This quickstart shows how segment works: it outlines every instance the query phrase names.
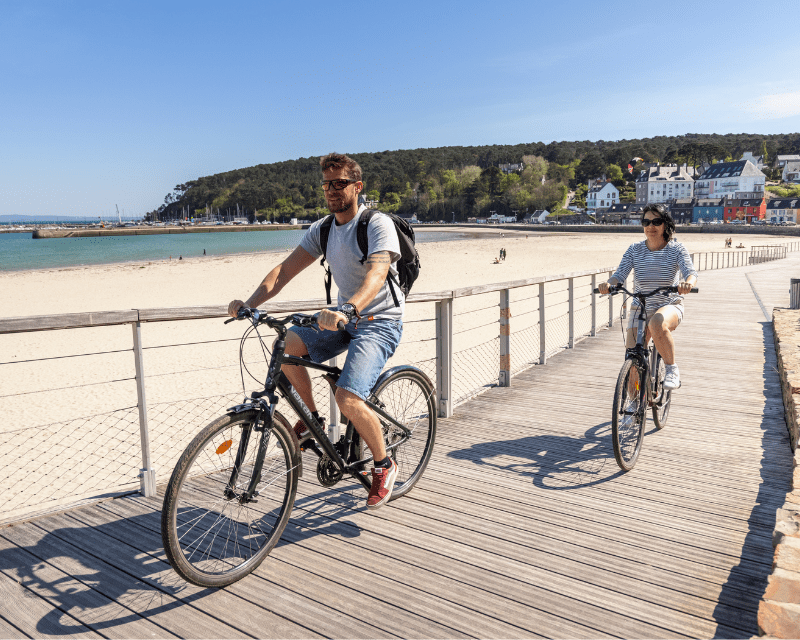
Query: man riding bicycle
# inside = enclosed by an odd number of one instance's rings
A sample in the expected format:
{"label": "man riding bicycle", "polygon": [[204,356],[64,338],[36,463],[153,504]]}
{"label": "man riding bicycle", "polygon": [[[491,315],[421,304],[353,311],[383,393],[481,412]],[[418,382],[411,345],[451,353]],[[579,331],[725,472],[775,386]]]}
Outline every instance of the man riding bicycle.
{"label": "man riding bicycle", "polygon": [[[338,289],[337,309],[325,309],[318,316],[318,327],[291,327],[286,339],[286,354],[322,362],[346,351],[347,355],[336,389],[336,403],[353,425],[373,454],[372,486],[367,501],[367,508],[378,508],[390,499],[397,473],[397,465],[386,453],[380,421],[365,402],[386,362],[394,353],[401,338],[405,299],[399,286],[391,292],[387,277],[398,278],[394,264],[400,257],[400,246],[393,222],[385,215],[374,215],[369,222],[367,232],[369,252],[364,264],[357,239],[358,219],[367,207],[358,204],[358,193],[364,189],[360,165],[346,155],[332,153],[319,159],[323,177],[322,186],[328,208],[335,217],[330,229],[325,256]],[[227,312],[234,318],[241,307],[257,307],[278,294],[286,284],[323,254],[320,229],[324,219],[311,225],[298,246],[283,262],[271,270],[247,301],[232,300]],[[309,374],[304,367],[284,365],[282,370],[317,420],[321,419],[314,402]],[[302,422],[298,422],[294,430],[301,441],[311,435]],[[338,331],[337,323],[345,322],[346,332]]]}

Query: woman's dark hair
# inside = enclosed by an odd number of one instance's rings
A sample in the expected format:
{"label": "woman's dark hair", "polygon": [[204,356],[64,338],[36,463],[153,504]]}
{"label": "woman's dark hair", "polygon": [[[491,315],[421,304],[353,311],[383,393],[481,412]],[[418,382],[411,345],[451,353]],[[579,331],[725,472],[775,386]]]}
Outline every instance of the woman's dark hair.
{"label": "woman's dark hair", "polygon": [[674,234],[676,226],[667,208],[662,204],[647,204],[642,211],[641,220],[644,220],[646,212],[651,212],[655,213],[664,220],[663,231],[663,237],[665,241],[669,242]]}

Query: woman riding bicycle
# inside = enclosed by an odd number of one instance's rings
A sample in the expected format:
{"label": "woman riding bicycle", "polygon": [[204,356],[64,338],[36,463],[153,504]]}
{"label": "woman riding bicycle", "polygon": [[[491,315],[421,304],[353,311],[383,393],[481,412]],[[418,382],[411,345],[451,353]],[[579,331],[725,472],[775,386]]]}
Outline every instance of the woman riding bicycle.
{"label": "woman riding bicycle", "polygon": [[[683,244],[672,238],[675,230],[675,224],[666,207],[659,204],[649,204],[643,208],[641,221],[646,239],[630,246],[626,251],[617,270],[608,281],[597,285],[600,293],[607,294],[612,286],[624,282],[633,268],[635,292],[649,291],[664,286],[677,286],[678,294],[661,294],[647,298],[646,309],[649,319],[645,341],[645,345],[651,337],[666,366],[666,373],[663,388],[667,390],[679,389],[681,385],[678,367],[675,363],[675,348],[672,333],[679,325],[683,317],[683,294],[688,293],[697,281],[697,273],[694,268],[690,256]],[[626,333],[626,348],[636,345],[635,322],[638,310],[638,301],[633,301]]]}

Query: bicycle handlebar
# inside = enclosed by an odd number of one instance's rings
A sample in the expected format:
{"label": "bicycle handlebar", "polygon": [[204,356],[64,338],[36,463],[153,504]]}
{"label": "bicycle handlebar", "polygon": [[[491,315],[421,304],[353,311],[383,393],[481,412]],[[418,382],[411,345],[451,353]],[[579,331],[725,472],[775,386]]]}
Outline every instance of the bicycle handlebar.
{"label": "bicycle handlebar", "polygon": [[[657,288],[649,292],[637,293],[633,293],[624,288],[621,283],[616,285],[610,285],[608,294],[603,295],[613,295],[620,292],[624,292],[630,296],[646,298],[661,293],[678,293],[678,286],[666,286]],[[694,287],[690,289],[690,293],[698,293],[700,288]],[[601,293],[598,288],[594,288],[592,293]]]}
{"label": "bicycle handlebar", "polygon": [[[254,325],[261,324],[266,324],[271,328],[275,328],[283,326],[290,323],[294,325],[303,327],[317,325],[317,316],[297,313],[282,318],[278,318],[270,316],[265,312],[255,308],[241,307],[237,313],[237,317],[225,320],[224,325],[236,320],[250,319]],[[344,322],[340,320],[337,324],[338,331],[346,331],[346,326]]]}

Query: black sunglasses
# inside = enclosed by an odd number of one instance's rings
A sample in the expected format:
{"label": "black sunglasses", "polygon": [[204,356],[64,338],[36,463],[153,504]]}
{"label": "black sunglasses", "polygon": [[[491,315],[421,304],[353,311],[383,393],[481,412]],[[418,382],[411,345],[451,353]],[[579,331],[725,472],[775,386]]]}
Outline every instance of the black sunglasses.
{"label": "black sunglasses", "polygon": [[647,218],[641,220],[642,227],[646,227],[652,224],[652,225],[656,226],[660,226],[664,224],[664,219],[662,218],[645,219]]}
{"label": "black sunglasses", "polygon": [[359,182],[358,180],[346,179],[337,179],[333,180],[323,180],[321,184],[324,191],[327,188],[331,188],[336,191],[344,189],[347,186],[352,183]]}

